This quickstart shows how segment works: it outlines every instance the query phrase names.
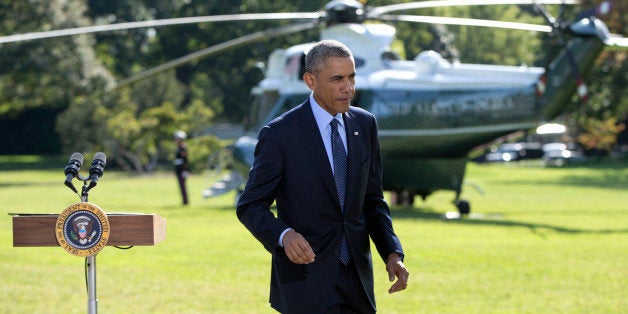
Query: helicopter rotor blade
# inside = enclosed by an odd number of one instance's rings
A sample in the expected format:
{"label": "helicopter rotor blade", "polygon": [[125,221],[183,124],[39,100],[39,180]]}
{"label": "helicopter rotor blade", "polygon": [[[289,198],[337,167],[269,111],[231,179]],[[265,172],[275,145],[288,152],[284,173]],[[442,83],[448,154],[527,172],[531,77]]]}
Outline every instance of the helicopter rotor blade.
{"label": "helicopter rotor blade", "polygon": [[322,16],[321,12],[306,13],[304,12],[294,12],[290,13],[267,13],[219,15],[177,18],[132,22],[101,25],[64,29],[48,31],[35,32],[5,36],[0,36],[0,44],[7,43],[49,38],[82,34],[141,28],[188,24],[236,21],[267,20],[306,19],[318,19]]}
{"label": "helicopter rotor blade", "polygon": [[427,1],[413,2],[398,4],[375,7],[368,12],[368,18],[377,18],[381,15],[391,12],[396,11],[413,9],[432,8],[436,7],[453,6],[490,5],[501,5],[524,4],[532,4],[536,3],[541,4],[579,4],[580,0],[511,0],[436,0],[434,1]]}
{"label": "helicopter rotor blade", "polygon": [[605,44],[610,51],[624,51],[628,50],[628,37],[624,37],[619,35],[615,36],[613,36],[606,39],[604,41]]}
{"label": "helicopter rotor blade", "polygon": [[279,27],[264,30],[233,39],[198,51],[170,61],[130,77],[121,81],[114,89],[126,86],[157,74],[166,70],[174,68],[191,61],[241,45],[261,40],[289,34],[313,28],[318,25],[317,21],[302,23],[297,23]]}
{"label": "helicopter rotor blade", "polygon": [[543,32],[552,32],[552,26],[532,24],[489,20],[478,19],[462,18],[440,17],[412,15],[382,15],[378,19],[390,21],[399,21],[436,24],[457,25],[474,26],[513,29]]}

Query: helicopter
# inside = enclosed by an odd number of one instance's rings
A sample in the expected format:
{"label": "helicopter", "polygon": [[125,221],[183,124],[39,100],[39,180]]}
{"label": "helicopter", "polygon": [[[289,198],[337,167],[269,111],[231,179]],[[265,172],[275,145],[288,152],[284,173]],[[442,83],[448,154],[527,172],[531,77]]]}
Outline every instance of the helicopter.
{"label": "helicopter", "polygon": [[[117,86],[125,86],[194,60],[253,42],[311,29],[323,25],[319,39],[336,39],[347,45],[353,51],[356,68],[356,92],[351,104],[372,112],[377,120],[383,167],[383,189],[394,197],[393,203],[412,204],[416,195],[424,199],[438,190],[454,191],[455,195],[453,202],[460,214],[469,214],[470,203],[461,197],[468,155],[476,147],[517,131],[528,130],[556,117],[566,110],[567,101],[576,91],[584,102],[588,98],[583,78],[591,69],[596,58],[606,48],[627,49],[628,43],[624,37],[611,34],[596,14],[610,10],[610,3],[606,2],[580,15],[570,24],[554,18],[543,8],[544,4],[575,4],[579,1],[517,1],[445,0],[413,2],[369,8],[356,0],[333,0],[326,5],[324,11],[314,12],[241,14],[171,19],[114,24],[0,37],[0,43],[130,28],[163,26],[187,23],[256,20],[305,20],[293,24],[264,30],[212,46],[145,71],[120,82]],[[483,26],[546,32],[558,38],[554,58],[543,67],[468,64],[448,61],[435,51],[422,51],[411,60],[404,60],[391,48],[396,29],[383,21]],[[270,120],[304,101],[310,92],[303,80],[305,56],[314,43],[305,43],[271,52],[265,70],[265,76],[251,91],[252,103],[244,124],[245,133],[227,148],[232,159],[229,174],[203,191],[204,198],[236,190],[238,196],[246,182],[251,167],[259,129]],[[494,4],[531,4],[538,8],[548,25],[409,15],[390,15],[391,12],[442,6],[487,5]],[[379,23],[364,23],[372,19]]]}
{"label": "helicopter", "polygon": [[[476,147],[517,131],[530,129],[556,117],[565,110],[567,100],[576,90],[584,101],[588,96],[581,76],[590,70],[596,57],[606,45],[627,47],[624,40],[609,34],[602,22],[589,14],[567,27],[572,37],[547,68],[537,67],[469,64],[450,62],[434,51],[423,51],[412,60],[402,60],[390,48],[396,30],[388,24],[362,24],[367,17],[398,9],[403,9],[435,1],[375,8],[368,11],[357,1],[331,1],[326,7],[327,27],[321,31],[320,39],[334,39],[345,43],[354,53],[356,72],[356,92],[351,104],[372,112],[377,119],[383,166],[383,190],[390,191],[395,203],[413,204],[415,195],[425,198],[437,190],[450,190],[455,192],[454,204],[462,216],[470,213],[470,202],[460,198],[469,152]],[[241,189],[252,163],[258,130],[271,119],[301,103],[311,93],[303,81],[305,55],[314,43],[308,43],[274,51],[270,56],[265,78],[251,91],[254,98],[249,119],[248,134],[238,138],[230,149],[234,160],[232,173],[203,192],[206,197],[221,194],[232,189]],[[412,16],[388,17],[392,20],[414,21]],[[548,14],[547,21],[554,21]]]}

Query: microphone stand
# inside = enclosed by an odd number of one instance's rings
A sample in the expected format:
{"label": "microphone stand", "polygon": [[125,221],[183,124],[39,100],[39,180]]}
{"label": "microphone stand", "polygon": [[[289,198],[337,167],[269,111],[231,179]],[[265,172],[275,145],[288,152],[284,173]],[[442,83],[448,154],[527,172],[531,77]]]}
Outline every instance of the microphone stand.
{"label": "microphone stand", "polygon": [[[106,157],[104,153],[100,152],[95,154],[94,159],[90,168],[90,175],[86,177],[81,176],[78,172],[83,161],[83,157],[79,152],[72,155],[69,165],[66,168],[66,180],[65,184],[76,193],[78,193],[69,179],[68,181],[69,174],[73,174],[76,169],[76,178],[83,182],[82,191],[80,197],[82,203],[88,203],[88,191],[95,187],[104,169],[106,162]],[[88,298],[88,314],[97,314],[98,303],[96,291],[96,256],[98,251],[92,255],[87,256],[85,261]],[[89,185],[86,181],[90,181]]]}
{"label": "microphone stand", "polygon": [[[96,289],[96,255],[86,256],[87,278],[88,306],[88,314],[97,314],[98,304]],[[90,178],[84,178],[79,175],[78,177],[83,183],[82,191],[81,196],[81,202],[88,202],[88,192],[90,188],[88,187],[87,182]]]}

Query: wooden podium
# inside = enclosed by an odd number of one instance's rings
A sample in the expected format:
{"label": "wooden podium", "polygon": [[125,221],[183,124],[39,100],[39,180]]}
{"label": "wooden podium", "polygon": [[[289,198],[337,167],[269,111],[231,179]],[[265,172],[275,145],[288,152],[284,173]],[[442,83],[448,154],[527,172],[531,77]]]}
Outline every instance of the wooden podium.
{"label": "wooden podium", "polygon": [[[156,214],[106,214],[109,220],[111,231],[107,246],[152,246],[164,240],[166,235],[166,222],[164,218]],[[57,214],[13,214],[13,247],[38,247],[59,246],[55,234],[55,224],[59,215]]]}
{"label": "wooden podium", "polygon": [[[109,227],[109,236],[105,246],[149,246],[154,245],[164,240],[166,235],[166,222],[164,218],[156,214],[106,214]],[[59,214],[13,214],[13,247],[33,247],[60,246],[56,234],[56,227]],[[96,282],[96,254],[86,257],[86,267],[88,298],[88,313],[93,314],[97,313]]]}

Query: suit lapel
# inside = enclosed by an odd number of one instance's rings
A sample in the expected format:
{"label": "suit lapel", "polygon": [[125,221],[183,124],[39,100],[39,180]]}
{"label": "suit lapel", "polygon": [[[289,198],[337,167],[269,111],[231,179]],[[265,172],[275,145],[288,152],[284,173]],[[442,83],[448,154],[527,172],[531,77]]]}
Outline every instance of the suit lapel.
{"label": "suit lapel", "polygon": [[337,192],[334,181],[330,163],[322,140],[321,135],[312,112],[309,100],[302,104],[299,110],[301,122],[298,124],[302,127],[300,131],[299,137],[308,156],[319,173],[325,185],[340,210],[340,205]]}

